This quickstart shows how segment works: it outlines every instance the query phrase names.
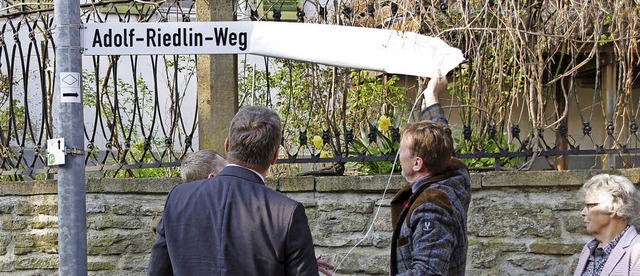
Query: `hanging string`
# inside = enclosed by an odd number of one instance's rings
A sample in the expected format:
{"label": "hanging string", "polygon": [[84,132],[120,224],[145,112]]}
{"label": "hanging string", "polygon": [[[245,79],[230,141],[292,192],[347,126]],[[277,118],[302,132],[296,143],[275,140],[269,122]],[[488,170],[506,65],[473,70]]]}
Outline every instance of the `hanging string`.
{"label": "hanging string", "polygon": [[[379,215],[380,211],[382,207],[382,200],[384,200],[389,189],[393,175],[394,175],[394,170],[392,169],[390,173],[382,195],[380,200],[378,204],[373,218],[365,234],[342,258],[338,264],[333,271],[335,273],[338,271],[342,264],[347,258],[351,253],[356,248],[366,239],[373,230],[373,226]],[[407,123],[414,121],[413,114],[416,108],[423,98],[423,94],[422,93],[416,97],[416,98],[409,113]],[[395,168],[399,157],[399,150],[395,155],[392,167]],[[401,122],[398,128],[402,126]]]}

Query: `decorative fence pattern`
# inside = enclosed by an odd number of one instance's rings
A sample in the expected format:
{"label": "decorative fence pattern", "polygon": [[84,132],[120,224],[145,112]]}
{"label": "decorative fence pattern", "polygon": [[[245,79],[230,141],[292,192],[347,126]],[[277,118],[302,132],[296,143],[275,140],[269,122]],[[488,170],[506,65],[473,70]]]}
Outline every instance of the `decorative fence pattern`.
{"label": "decorative fence pattern", "polygon": [[[339,6],[321,1],[256,0],[238,2],[238,19],[295,21],[313,24],[335,24],[394,29],[438,36],[463,50],[468,60],[450,75],[451,97],[442,102],[449,114],[457,146],[456,153],[472,167],[496,169],[536,169],[535,162],[549,163],[544,168],[568,168],[563,163],[569,156],[592,156],[601,158],[602,167],[633,167],[637,163],[639,98],[640,78],[639,69],[640,9],[631,1],[529,1],[346,1]],[[404,76],[384,76],[355,70],[269,58],[247,57],[239,70],[240,105],[258,104],[272,107],[280,113],[284,124],[284,138],[279,163],[355,162],[361,171],[372,173],[390,171],[402,125],[415,116],[416,96],[424,84],[421,80]],[[86,168],[90,176],[162,176],[174,174],[181,158],[198,148],[195,85],[196,56],[161,55],[84,57],[83,88],[85,114]],[[55,80],[52,2],[43,0],[32,3],[3,0],[0,12],[0,171],[3,179],[37,179],[50,177],[56,170],[45,165],[46,140],[53,137],[53,89]],[[82,5],[83,22],[158,22],[195,20],[195,1],[88,1]]]}

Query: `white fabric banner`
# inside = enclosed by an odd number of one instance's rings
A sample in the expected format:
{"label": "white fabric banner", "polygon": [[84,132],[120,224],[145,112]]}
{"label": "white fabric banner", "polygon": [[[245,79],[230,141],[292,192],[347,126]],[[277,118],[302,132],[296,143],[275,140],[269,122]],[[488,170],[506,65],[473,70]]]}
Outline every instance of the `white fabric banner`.
{"label": "white fabric banner", "polygon": [[82,36],[83,55],[213,54],[251,54],[297,60],[341,67],[378,71],[389,73],[429,77],[433,76],[437,67],[445,74],[460,64],[464,59],[461,51],[448,45],[440,39],[413,33],[382,29],[303,23],[235,21],[231,22],[180,22],[158,23],[89,23],[84,25]]}

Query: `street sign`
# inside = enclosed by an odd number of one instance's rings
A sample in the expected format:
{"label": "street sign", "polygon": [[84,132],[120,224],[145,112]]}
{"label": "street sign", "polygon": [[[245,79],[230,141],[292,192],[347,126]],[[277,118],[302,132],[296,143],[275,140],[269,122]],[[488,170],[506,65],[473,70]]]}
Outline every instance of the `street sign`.
{"label": "street sign", "polygon": [[83,54],[88,55],[112,55],[191,54],[235,54],[248,52],[250,47],[248,39],[251,35],[252,24],[245,22],[166,22],[164,23],[89,23],[84,25],[82,38]]}
{"label": "street sign", "polygon": [[47,139],[47,164],[48,166],[65,164],[65,155],[64,148],[65,150],[64,138],[59,138],[55,139]]}
{"label": "street sign", "polygon": [[81,84],[80,73],[76,72],[60,72],[60,81],[61,103],[81,103],[82,96],[80,82]]}
{"label": "street sign", "polygon": [[217,21],[215,22],[173,22],[151,23],[87,23],[83,25],[82,44],[83,55],[165,55],[182,54],[186,55],[201,54],[250,54],[295,60],[341,67],[378,71],[395,74],[429,77],[434,77],[438,68],[444,76],[464,60],[461,50],[450,46],[440,39],[414,33],[391,30],[322,24],[296,23],[288,22]]}

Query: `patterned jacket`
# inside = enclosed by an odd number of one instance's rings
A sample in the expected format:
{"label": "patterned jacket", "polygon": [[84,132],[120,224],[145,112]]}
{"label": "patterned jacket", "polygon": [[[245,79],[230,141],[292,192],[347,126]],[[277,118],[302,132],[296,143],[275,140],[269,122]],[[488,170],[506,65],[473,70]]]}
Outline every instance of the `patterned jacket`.
{"label": "patterned jacket", "polygon": [[[470,178],[467,168],[459,159],[452,158],[448,167],[441,173],[427,177],[405,185],[395,196],[391,203],[392,221],[394,228],[391,247],[391,275],[465,275],[467,249],[468,245],[466,225],[468,209],[471,197]],[[440,104],[429,107],[423,113],[427,113],[430,119],[442,123],[444,117]]]}

